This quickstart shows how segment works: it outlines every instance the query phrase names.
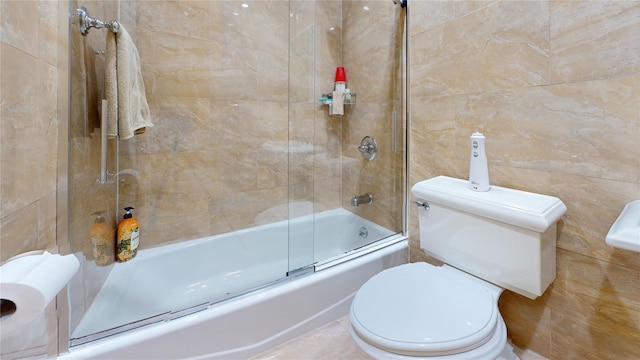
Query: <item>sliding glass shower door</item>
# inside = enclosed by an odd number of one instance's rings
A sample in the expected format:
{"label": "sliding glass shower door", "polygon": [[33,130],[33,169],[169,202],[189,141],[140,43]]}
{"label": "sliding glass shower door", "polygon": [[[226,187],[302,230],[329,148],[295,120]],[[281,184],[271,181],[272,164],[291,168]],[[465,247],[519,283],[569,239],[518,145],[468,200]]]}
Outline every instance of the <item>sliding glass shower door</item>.
{"label": "sliding glass shower door", "polygon": [[[81,271],[69,286],[71,346],[154,322],[170,320],[261,287],[290,279],[403,230],[405,164],[402,38],[404,34],[404,12],[391,1],[190,1],[167,0],[150,2],[133,0],[83,2],[71,0],[71,99],[69,173],[69,242],[73,253],[81,260]],[[146,97],[154,126],[128,140],[103,139],[105,44],[106,29],[91,29],[85,37],[78,31],[76,9],[85,5],[90,16],[106,21],[118,20],[137,48]],[[141,224],[139,255],[126,263],[117,263],[113,257],[115,229],[127,206],[134,207],[134,216]],[[352,99],[344,101],[343,115],[331,115],[325,94],[333,95],[335,70],[344,66]],[[376,159],[367,159],[360,144],[364,137],[375,138]],[[353,197],[371,193],[373,202],[354,206]],[[109,229],[97,236],[97,229]]]}

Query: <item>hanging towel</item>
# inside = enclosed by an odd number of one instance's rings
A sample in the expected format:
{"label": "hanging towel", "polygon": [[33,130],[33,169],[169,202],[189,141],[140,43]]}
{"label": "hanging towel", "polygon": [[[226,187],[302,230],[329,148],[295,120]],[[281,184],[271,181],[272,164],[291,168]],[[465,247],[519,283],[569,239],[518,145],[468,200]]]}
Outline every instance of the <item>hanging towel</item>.
{"label": "hanging towel", "polygon": [[121,23],[118,33],[107,31],[107,37],[105,55],[105,96],[108,103],[108,137],[118,137],[122,140],[131,138],[136,134],[144,133],[146,127],[152,127],[149,108],[146,98],[144,84],[140,67],[140,61],[138,52],[133,41]]}

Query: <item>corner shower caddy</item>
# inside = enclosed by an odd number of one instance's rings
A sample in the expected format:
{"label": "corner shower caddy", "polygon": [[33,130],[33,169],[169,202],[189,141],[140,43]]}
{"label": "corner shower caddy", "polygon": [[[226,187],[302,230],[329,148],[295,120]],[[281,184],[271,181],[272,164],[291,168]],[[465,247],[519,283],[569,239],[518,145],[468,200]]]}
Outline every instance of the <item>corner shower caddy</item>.
{"label": "corner shower caddy", "polygon": [[[343,104],[344,106],[351,105],[355,105],[356,103],[356,93],[350,93],[352,92],[343,94]],[[331,109],[331,107],[333,103],[333,93],[323,93],[319,99],[318,100],[324,105],[328,105]]]}

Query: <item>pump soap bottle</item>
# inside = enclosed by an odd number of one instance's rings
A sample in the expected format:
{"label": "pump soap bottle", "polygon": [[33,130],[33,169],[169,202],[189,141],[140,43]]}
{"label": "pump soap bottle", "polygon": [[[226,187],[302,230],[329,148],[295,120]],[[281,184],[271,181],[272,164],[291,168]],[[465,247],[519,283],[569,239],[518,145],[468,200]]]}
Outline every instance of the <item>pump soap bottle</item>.
{"label": "pump soap bottle", "polygon": [[117,236],[117,260],[120,262],[124,262],[130,260],[136,256],[139,243],[139,233],[140,233],[138,221],[133,217],[130,211],[134,209],[133,207],[127,207],[124,209],[126,212],[118,227]]}
{"label": "pump soap bottle", "polygon": [[474,191],[485,192],[490,190],[491,188],[489,180],[489,176],[486,152],[485,151],[485,137],[482,133],[476,132],[470,136],[471,144],[471,151],[469,177],[469,188]]}
{"label": "pump soap bottle", "polygon": [[92,215],[96,216],[94,223],[91,228],[90,233],[90,237],[93,248],[93,255],[96,265],[101,266],[106,266],[112,264],[115,258],[114,253],[114,233],[113,228],[107,225],[104,217],[105,211],[95,211]]}

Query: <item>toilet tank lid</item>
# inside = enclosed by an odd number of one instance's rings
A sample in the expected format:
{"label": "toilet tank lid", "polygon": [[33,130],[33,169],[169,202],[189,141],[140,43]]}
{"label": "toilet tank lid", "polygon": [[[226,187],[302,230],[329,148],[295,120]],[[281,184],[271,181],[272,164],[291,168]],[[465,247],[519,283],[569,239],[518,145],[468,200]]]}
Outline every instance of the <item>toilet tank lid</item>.
{"label": "toilet tank lid", "polygon": [[481,192],[470,190],[468,181],[444,176],[438,176],[415,184],[412,189],[413,196],[417,199],[463,211],[516,226],[539,232],[544,232],[564,215],[567,209],[563,202],[555,197],[491,185],[491,191]]}

